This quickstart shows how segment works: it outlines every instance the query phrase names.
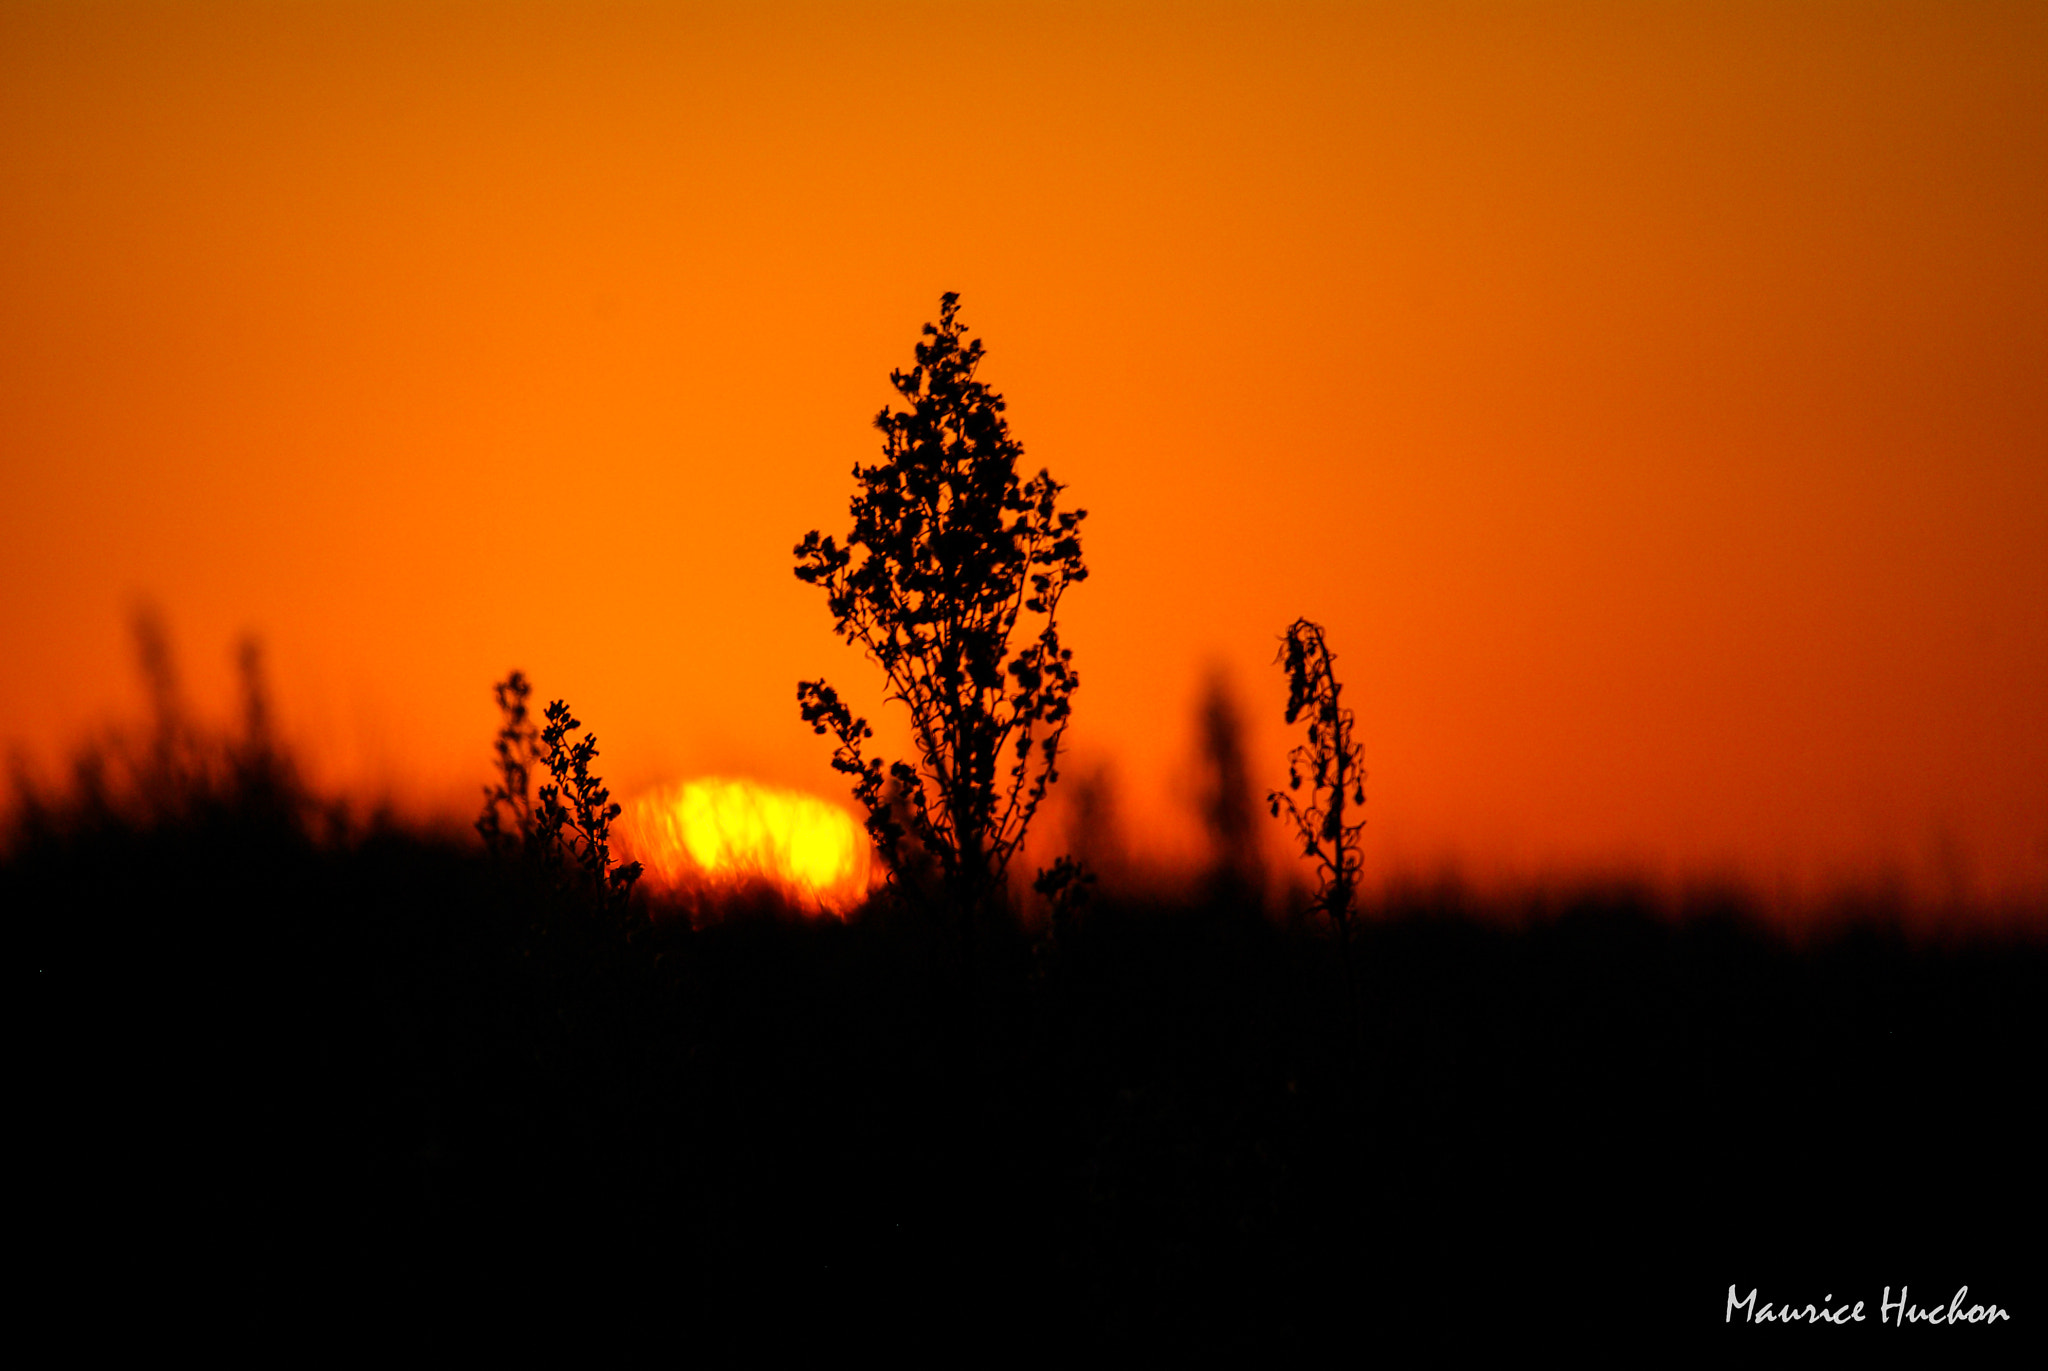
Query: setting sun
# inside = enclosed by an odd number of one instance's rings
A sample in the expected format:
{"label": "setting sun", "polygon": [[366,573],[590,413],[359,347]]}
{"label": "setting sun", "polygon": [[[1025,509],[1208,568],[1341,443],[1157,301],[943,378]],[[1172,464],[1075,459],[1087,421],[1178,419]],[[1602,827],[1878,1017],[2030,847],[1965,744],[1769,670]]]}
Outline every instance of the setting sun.
{"label": "setting sun", "polygon": [[624,850],[642,863],[651,889],[672,895],[765,882],[807,903],[814,900],[833,913],[843,913],[861,900],[869,885],[870,847],[859,823],[847,812],[815,796],[731,778],[700,778],[648,792],[626,805],[618,825]]}

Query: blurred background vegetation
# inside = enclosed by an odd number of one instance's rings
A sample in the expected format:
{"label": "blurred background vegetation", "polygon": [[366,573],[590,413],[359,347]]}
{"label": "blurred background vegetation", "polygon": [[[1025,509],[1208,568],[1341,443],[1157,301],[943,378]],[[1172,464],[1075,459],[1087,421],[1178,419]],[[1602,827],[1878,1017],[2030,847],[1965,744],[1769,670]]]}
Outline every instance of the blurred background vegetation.
{"label": "blurred background vegetation", "polygon": [[768,891],[732,894],[691,920],[529,881],[462,832],[422,830],[310,793],[268,738],[258,654],[244,651],[244,718],[226,731],[195,724],[181,704],[160,629],[141,632],[151,723],[85,750],[66,786],[19,784],[0,865],[0,903],[26,957],[22,1196],[32,1320],[113,1309],[139,1325],[394,1328],[418,1316],[503,1329],[556,1318],[668,1332],[683,1347],[739,1352],[869,1345],[946,1355],[974,1347],[1301,1350],[1393,1334],[1715,1329],[1730,1280],[1801,1300],[1907,1282],[1930,1297],[1961,1284],[2024,1315],[2037,1285],[2021,1279],[2042,1215],[2034,1103],[2044,1041],[2043,947],[2021,938],[1917,941],[1875,908],[1796,949],[1764,930],[1737,892],[1669,908],[1621,887],[1481,902],[1452,886],[1412,889],[1362,912],[1353,934],[1364,1033],[1354,1040],[1337,950],[1317,927],[1266,906],[1243,862],[1219,848],[1216,878],[1170,895],[1112,883],[1052,939],[1020,921],[978,945],[965,1017],[940,938],[914,912],[877,905],[846,921],[804,919]]}

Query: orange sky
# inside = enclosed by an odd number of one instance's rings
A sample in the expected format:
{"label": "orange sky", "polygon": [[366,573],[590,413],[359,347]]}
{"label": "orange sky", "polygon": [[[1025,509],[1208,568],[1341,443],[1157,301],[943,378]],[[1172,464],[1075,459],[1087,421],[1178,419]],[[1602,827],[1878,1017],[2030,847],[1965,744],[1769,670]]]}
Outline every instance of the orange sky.
{"label": "orange sky", "polygon": [[1023,445],[1084,504],[1091,580],[1068,600],[1080,668],[1075,768],[1114,761],[1133,829],[1160,854],[1186,850],[1194,695],[1210,662],[1236,680],[1268,779],[1284,775],[1277,635],[1299,613],[1325,623],[1365,739],[1374,870],[1460,861],[1477,874],[1624,867],[1816,883],[1895,871],[1983,894],[2048,893],[2048,17],[2042,5],[1198,6],[158,6],[7,3],[0,14],[0,733],[40,757],[136,707],[126,617],[140,596],[165,607],[196,698],[224,714],[236,633],[265,637],[286,725],[335,782],[466,812],[488,769],[492,680],[516,663],[595,726],[618,789],[732,771],[838,796],[824,744],[797,721],[794,681],[823,672],[872,706],[874,673],[832,638],[821,594],[793,579],[790,547],[811,527],[844,534],[851,467],[877,451],[869,423],[943,290],[958,290]]}

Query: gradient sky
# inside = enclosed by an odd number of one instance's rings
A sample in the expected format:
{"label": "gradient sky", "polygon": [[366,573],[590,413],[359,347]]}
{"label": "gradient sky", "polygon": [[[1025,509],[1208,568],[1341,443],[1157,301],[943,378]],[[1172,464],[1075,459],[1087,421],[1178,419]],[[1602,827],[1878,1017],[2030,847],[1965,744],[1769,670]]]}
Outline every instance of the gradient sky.
{"label": "gradient sky", "polygon": [[595,726],[616,789],[729,772],[839,796],[825,746],[797,721],[794,681],[823,672],[872,709],[876,673],[833,639],[821,594],[793,579],[790,547],[811,527],[844,535],[851,466],[876,454],[870,423],[943,290],[958,290],[1020,439],[1085,508],[1090,581],[1067,602],[1082,678],[1069,772],[1114,766],[1132,833],[1159,855],[1188,851],[1194,700],[1212,666],[1236,683],[1267,779],[1284,776],[1279,633],[1302,613],[1326,624],[1366,748],[1373,870],[1734,872],[1768,886],[1904,876],[1975,895],[2048,894],[2048,9],[2038,5],[1202,6],[39,5],[0,6],[0,735],[42,761],[138,706],[127,619],[141,599],[163,606],[199,704],[225,717],[237,633],[268,644],[284,724],[333,783],[466,814],[488,770],[492,681],[516,663]]}

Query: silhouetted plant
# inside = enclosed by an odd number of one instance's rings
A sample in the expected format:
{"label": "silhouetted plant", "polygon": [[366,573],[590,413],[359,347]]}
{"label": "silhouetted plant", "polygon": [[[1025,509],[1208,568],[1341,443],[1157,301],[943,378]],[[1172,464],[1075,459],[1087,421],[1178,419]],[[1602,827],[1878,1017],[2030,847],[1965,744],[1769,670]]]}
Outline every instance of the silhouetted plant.
{"label": "silhouetted plant", "polygon": [[[1305,855],[1314,862],[1319,884],[1314,907],[1329,919],[1339,939],[1356,1038],[1359,1028],[1356,985],[1350,951],[1356,889],[1363,862],[1359,842],[1366,821],[1347,821],[1347,808],[1364,805],[1362,750],[1353,738],[1354,714],[1341,704],[1341,690],[1322,626],[1300,617],[1287,629],[1280,658],[1289,678],[1288,725],[1308,716],[1307,739],[1288,754],[1288,791],[1268,791],[1269,810],[1276,819],[1285,808]],[[1306,804],[1294,797],[1307,785]]]}
{"label": "silhouetted plant", "polygon": [[[1310,715],[1306,741],[1289,752],[1289,789],[1268,791],[1269,810],[1276,819],[1285,808],[1306,856],[1315,863],[1319,884],[1315,907],[1326,915],[1342,935],[1348,935],[1362,859],[1358,840],[1366,821],[1346,822],[1346,807],[1364,804],[1362,751],[1353,738],[1354,714],[1340,703],[1341,686],[1334,673],[1334,661],[1322,627],[1302,617],[1286,630],[1282,657],[1291,687],[1285,721],[1292,726],[1305,714]],[[1309,786],[1306,805],[1298,804],[1294,794]]]}
{"label": "silhouetted plant", "polygon": [[[863,751],[873,732],[823,679],[798,683],[804,722],[835,738],[834,768],[852,777],[869,833],[896,880],[904,875],[912,845],[937,864],[949,903],[966,918],[1003,894],[1006,869],[1057,772],[1059,746],[1079,679],[1057,632],[1056,613],[1068,586],[1087,578],[1077,529],[1086,511],[1057,509],[1060,486],[1045,470],[1021,480],[1016,466],[1024,451],[1008,432],[1003,398],[976,377],[984,344],[967,340],[954,293],[946,293],[937,324],[926,324],[913,369],[890,374],[906,410],[883,409],[874,424],[885,438],[881,463],[854,467],[853,528],[844,547],[813,529],[795,549],[797,578],[825,589],[837,634],[865,649],[886,675],[887,697],[908,708],[920,762],[885,762]],[[1038,627],[1013,654],[1012,637],[1027,622]]]}
{"label": "silhouetted plant", "polygon": [[311,795],[299,776],[290,755],[279,744],[272,722],[272,710],[259,639],[246,635],[237,646],[236,661],[241,683],[242,734],[228,749],[236,793],[281,812],[294,811],[311,803]]}
{"label": "silhouetted plant", "polygon": [[1241,714],[1227,678],[1218,670],[1210,674],[1198,707],[1200,779],[1197,797],[1210,851],[1206,881],[1212,896],[1226,904],[1258,902],[1263,898],[1264,876],[1260,855],[1255,793],[1245,752]]}
{"label": "silhouetted plant", "polygon": [[1109,762],[1100,761],[1064,778],[1062,843],[1068,855],[1103,889],[1127,891],[1133,883],[1133,869],[1126,837],[1117,772]]}
{"label": "silhouetted plant", "polygon": [[135,641],[138,665],[149,700],[150,723],[145,750],[129,756],[127,768],[139,801],[158,818],[199,807],[214,789],[208,770],[208,751],[186,708],[168,632],[162,614],[155,606],[146,604],[136,608],[131,626]]}
{"label": "silhouetted plant", "polygon": [[335,806],[318,804],[275,737],[257,640],[246,636],[237,648],[242,691],[240,732],[204,721],[191,710],[180,687],[171,638],[159,611],[144,605],[131,620],[139,670],[148,701],[147,723],[110,729],[77,748],[70,759],[69,789],[45,793],[18,758],[13,770],[14,803],[24,819],[51,829],[101,825],[140,831],[212,822],[251,823],[256,820],[309,834],[320,809],[335,819]]}
{"label": "silhouetted plant", "polygon": [[[590,767],[599,753],[595,734],[569,739],[582,725],[560,699],[547,706],[544,727],[535,727],[527,706],[532,687],[516,669],[494,688],[503,720],[495,744],[499,781],[485,788],[486,801],[476,826],[488,849],[498,855],[516,855],[532,863],[553,882],[579,883],[609,904],[624,905],[642,869],[638,861],[613,866],[609,846],[610,824],[623,810]],[[539,767],[546,767],[552,782],[529,794],[532,778]]]}
{"label": "silhouetted plant", "polygon": [[1061,855],[1051,867],[1041,869],[1034,881],[1033,890],[1047,902],[1050,917],[1049,932],[1055,945],[1068,936],[1081,909],[1087,904],[1096,883],[1096,875],[1082,863],[1069,856]]}
{"label": "silhouetted plant", "polygon": [[529,790],[531,775],[538,761],[538,730],[531,724],[526,702],[532,690],[520,671],[514,670],[493,688],[503,720],[494,745],[499,781],[485,788],[486,803],[475,825],[487,848],[495,855],[514,855],[526,851],[534,840],[534,816]]}

